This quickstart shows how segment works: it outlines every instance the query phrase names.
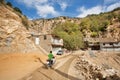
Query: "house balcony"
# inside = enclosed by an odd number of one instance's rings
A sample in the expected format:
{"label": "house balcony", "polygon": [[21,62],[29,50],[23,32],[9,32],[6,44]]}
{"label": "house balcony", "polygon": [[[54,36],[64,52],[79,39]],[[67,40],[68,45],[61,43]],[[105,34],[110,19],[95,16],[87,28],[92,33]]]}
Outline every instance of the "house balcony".
{"label": "house balcony", "polygon": [[63,43],[58,43],[52,42],[52,44],[51,42],[52,46],[63,46]]}
{"label": "house balcony", "polygon": [[62,39],[58,40],[54,39],[51,41],[52,46],[63,46],[63,40]]}
{"label": "house balcony", "polygon": [[91,46],[100,46],[99,42],[96,42],[92,43],[94,42],[89,42],[88,45]]}

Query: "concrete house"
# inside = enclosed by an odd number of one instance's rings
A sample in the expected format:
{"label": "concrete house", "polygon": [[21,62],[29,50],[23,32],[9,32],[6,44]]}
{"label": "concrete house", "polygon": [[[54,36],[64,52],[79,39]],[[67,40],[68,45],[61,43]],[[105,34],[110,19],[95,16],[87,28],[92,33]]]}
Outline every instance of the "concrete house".
{"label": "concrete house", "polygon": [[98,42],[100,42],[100,50],[105,51],[114,51],[112,52],[116,51],[114,52],[120,52],[120,41],[116,41],[113,39],[102,39]]}
{"label": "concrete house", "polygon": [[120,41],[115,41],[114,39],[110,38],[87,38],[86,37],[85,42],[87,42],[88,47],[92,50],[98,50],[105,51],[109,51],[120,52]]}
{"label": "concrete house", "polygon": [[53,53],[57,54],[56,53],[60,50],[62,50],[63,44],[63,39],[61,39],[50,34],[32,34],[32,41],[34,41],[34,42],[37,47],[40,47],[43,48],[48,54],[52,49]]}
{"label": "concrete house", "polygon": [[87,47],[91,49],[92,50],[100,50],[100,46],[98,38],[87,38],[86,37],[85,42],[87,45]]}
{"label": "concrete house", "polygon": [[51,40],[52,49],[53,53],[56,53],[60,50],[62,50],[63,44],[63,39],[53,36]]}

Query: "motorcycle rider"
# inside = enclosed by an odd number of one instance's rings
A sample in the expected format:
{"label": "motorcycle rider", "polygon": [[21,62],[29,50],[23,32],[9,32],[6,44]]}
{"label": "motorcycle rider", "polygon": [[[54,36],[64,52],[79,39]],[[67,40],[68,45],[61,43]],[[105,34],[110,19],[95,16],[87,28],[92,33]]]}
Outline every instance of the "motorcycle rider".
{"label": "motorcycle rider", "polygon": [[48,55],[49,66],[51,67],[52,63],[53,65],[54,54],[53,56],[52,51],[50,51],[50,53]]}

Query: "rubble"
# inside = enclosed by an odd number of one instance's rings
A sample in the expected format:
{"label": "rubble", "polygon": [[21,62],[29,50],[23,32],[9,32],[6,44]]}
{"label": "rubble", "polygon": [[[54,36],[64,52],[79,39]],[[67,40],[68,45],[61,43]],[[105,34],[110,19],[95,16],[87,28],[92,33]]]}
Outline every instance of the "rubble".
{"label": "rubble", "polygon": [[120,78],[117,73],[117,70],[113,69],[114,68],[109,68],[109,69],[102,67],[104,66],[99,66],[95,64],[90,62],[89,60],[85,59],[85,57],[81,57],[79,56],[76,60],[75,67],[79,72],[79,74],[85,77],[85,80],[120,80]]}

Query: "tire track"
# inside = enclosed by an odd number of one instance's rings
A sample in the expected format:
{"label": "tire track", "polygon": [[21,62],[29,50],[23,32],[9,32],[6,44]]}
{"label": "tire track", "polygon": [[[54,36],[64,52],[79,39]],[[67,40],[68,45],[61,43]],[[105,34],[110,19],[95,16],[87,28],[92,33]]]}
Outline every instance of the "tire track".
{"label": "tire track", "polygon": [[72,55],[70,55],[59,59],[59,62],[55,67],[59,65],[60,65],[60,67],[53,69],[55,68],[49,69],[47,69],[44,65],[31,74],[30,76],[23,79],[21,80],[29,80],[27,79],[32,80],[79,80],[79,79],[68,74],[69,69],[72,62],[77,56],[73,55],[75,56]]}

